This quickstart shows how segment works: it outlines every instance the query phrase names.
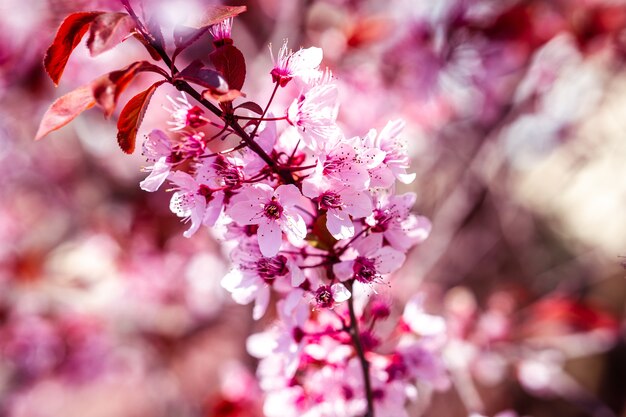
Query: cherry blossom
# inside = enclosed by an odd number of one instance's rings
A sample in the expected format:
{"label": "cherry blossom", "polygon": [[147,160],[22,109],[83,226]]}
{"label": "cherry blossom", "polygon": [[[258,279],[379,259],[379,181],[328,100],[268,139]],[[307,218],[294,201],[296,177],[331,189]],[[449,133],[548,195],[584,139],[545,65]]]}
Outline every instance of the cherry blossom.
{"label": "cherry blossom", "polygon": [[270,73],[274,82],[284,88],[292,78],[296,77],[311,77],[311,74],[316,74],[323,57],[322,49],[316,47],[312,47],[300,50],[294,53],[292,50],[288,49],[288,43],[286,39],[278,52],[278,55],[275,59],[270,44],[270,52],[274,66]]}
{"label": "cherry blossom", "polygon": [[264,256],[271,257],[278,253],[282,242],[281,230],[296,242],[302,241],[306,235],[306,225],[302,217],[297,211],[296,207],[301,201],[301,193],[294,185],[282,185],[275,189],[265,184],[255,184],[242,190],[238,197],[238,202],[233,204],[228,213],[235,221],[242,225],[258,225],[259,227],[257,235],[261,252]]}

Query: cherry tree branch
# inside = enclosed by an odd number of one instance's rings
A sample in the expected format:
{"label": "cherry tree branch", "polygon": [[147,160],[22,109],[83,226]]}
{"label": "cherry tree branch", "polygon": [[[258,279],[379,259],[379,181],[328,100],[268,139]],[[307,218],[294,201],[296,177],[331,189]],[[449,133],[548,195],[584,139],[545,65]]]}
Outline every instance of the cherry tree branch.
{"label": "cherry tree branch", "polygon": [[[370,365],[368,360],[366,359],[363,347],[361,341],[357,318],[354,310],[353,297],[351,297],[347,300],[350,319],[349,332],[359,360],[363,374],[364,386],[365,394],[367,402],[367,412],[363,417],[374,417],[374,408],[373,393],[372,389],[369,369]],[[353,287],[351,282],[347,286],[349,291],[352,292]]]}
{"label": "cherry tree branch", "polygon": [[[234,115],[230,116],[226,114],[215,105],[206,99],[187,82],[179,79],[172,81],[171,78],[167,80],[180,91],[187,93],[211,112],[218,117],[240,137],[246,145],[262,159],[270,168],[275,173],[287,184],[294,184],[295,180],[288,170],[284,169],[265,152],[258,143],[253,140],[237,122]],[[143,37],[158,54],[172,73],[172,77],[180,71],[177,68],[173,63],[170,57],[161,45],[155,41],[153,36],[149,33],[132,8],[127,0],[122,0],[122,3],[130,15],[135,21],[138,29]]]}

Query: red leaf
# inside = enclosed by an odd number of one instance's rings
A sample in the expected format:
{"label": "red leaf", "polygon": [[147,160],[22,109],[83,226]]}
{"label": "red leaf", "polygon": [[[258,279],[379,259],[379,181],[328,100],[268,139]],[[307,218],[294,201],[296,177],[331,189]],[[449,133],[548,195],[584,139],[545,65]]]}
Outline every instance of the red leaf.
{"label": "red leaf", "polygon": [[197,84],[214,92],[221,94],[227,93],[229,90],[229,86],[222,76],[217,72],[207,67],[199,60],[195,60],[184,69],[180,73],[176,75],[176,78],[191,82]]}
{"label": "red leaf", "polygon": [[226,44],[216,49],[210,54],[210,58],[215,67],[224,77],[229,85],[230,89],[241,90],[245,81],[246,71],[246,65],[244,56],[239,49],[232,45]]}
{"label": "red leaf", "polygon": [[203,35],[208,31],[208,27],[204,27],[199,29],[187,27],[188,26],[177,26],[174,31],[174,41],[176,48],[172,56],[172,61],[175,61],[176,57],[181,53],[187,48],[195,42]]}
{"label": "red leaf", "polygon": [[209,89],[202,92],[202,97],[208,100],[212,98],[216,100],[221,103],[230,102],[239,97],[245,97],[245,94],[244,94],[238,90],[229,90],[224,93],[217,93]]}
{"label": "red leaf", "polygon": [[44,60],[44,65],[47,72],[56,86],[57,86],[70,55],[88,29],[90,24],[99,16],[105,12],[78,12],[69,15],[61,24],[56,34],[54,41],[47,51]]}
{"label": "red leaf", "polygon": [[91,86],[87,85],[72,91],[56,100],[49,108],[44,115],[34,139],[38,140],[55,130],[59,129],[67,124],[84,111],[94,106],[95,102],[92,92]]}
{"label": "red leaf", "polygon": [[158,52],[157,51],[144,36],[139,33],[135,31],[132,34],[132,36],[142,43],[150,55],[152,59],[158,61],[162,59]]}
{"label": "red leaf", "polygon": [[219,23],[228,18],[237,16],[247,10],[247,6],[235,6],[213,5],[206,10],[203,14],[197,17],[193,18],[186,22],[186,26],[192,27],[197,29],[207,27]]}
{"label": "red leaf", "polygon": [[91,56],[96,56],[112,48],[121,42],[125,37],[129,35],[135,26],[134,20],[127,13],[106,13],[96,17],[91,25],[87,45],[90,51]]}
{"label": "red leaf", "polygon": [[152,96],[157,88],[166,81],[159,81],[144,91],[131,98],[121,111],[117,126],[118,129],[117,140],[120,147],[125,153],[130,154],[134,152],[137,133]]}
{"label": "red leaf", "polygon": [[244,108],[253,112],[257,114],[261,115],[263,114],[263,110],[261,106],[260,105],[256,103],[251,101],[247,101],[235,107],[238,108]]}
{"label": "red leaf", "polygon": [[146,61],[138,61],[120,70],[111,72],[100,77],[92,83],[93,93],[96,103],[104,109],[106,118],[110,117],[114,110],[119,96],[126,88],[139,72],[152,71],[163,75],[163,71],[158,67]]}

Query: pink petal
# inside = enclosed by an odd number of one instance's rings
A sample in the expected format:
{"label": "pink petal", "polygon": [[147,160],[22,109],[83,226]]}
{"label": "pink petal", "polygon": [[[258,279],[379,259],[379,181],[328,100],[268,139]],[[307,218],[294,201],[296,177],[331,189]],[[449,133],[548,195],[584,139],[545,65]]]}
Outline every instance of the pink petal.
{"label": "pink petal", "polygon": [[405,254],[389,246],[385,246],[377,251],[374,257],[376,260],[376,268],[379,273],[384,274],[392,273],[401,267],[404,262],[406,258]]}
{"label": "pink petal", "polygon": [[364,192],[355,192],[357,193],[352,193],[345,196],[346,206],[346,211],[356,219],[366,217],[372,214],[373,208],[372,200],[368,194]]}
{"label": "pink petal", "polygon": [[284,206],[291,206],[296,205],[301,203],[302,199],[302,195],[296,186],[292,184],[288,184],[279,186],[274,193],[280,203]]}
{"label": "pink petal", "polygon": [[344,281],[351,278],[354,274],[353,269],[354,261],[353,260],[349,261],[346,261],[338,263],[333,266],[333,271],[335,275],[339,280]]}
{"label": "pink petal", "polygon": [[255,304],[253,310],[253,320],[259,320],[265,313],[269,304],[270,294],[269,286],[263,284],[259,289],[256,295]]}
{"label": "pink petal", "polygon": [[302,216],[293,210],[289,210],[285,209],[283,213],[282,219],[280,221],[280,226],[285,232],[293,243],[297,244],[303,241],[306,236],[307,232],[307,227]]}
{"label": "pink petal", "polygon": [[212,199],[208,204],[203,221],[204,226],[214,226],[223,210],[224,193],[223,192],[215,192]]}
{"label": "pink petal", "polygon": [[152,167],[149,176],[140,182],[140,187],[143,191],[153,192],[157,191],[167,178],[170,172],[170,164],[166,162],[166,157],[161,157]]}
{"label": "pink petal", "polygon": [[305,280],[306,278],[302,270],[292,261],[291,260],[288,264],[291,276],[291,284],[293,287],[297,287],[301,285]]}
{"label": "pink petal", "polygon": [[257,202],[249,201],[242,201],[234,204],[228,209],[227,214],[237,223],[241,225],[259,224],[259,223],[263,218],[263,206]]}
{"label": "pink petal", "polygon": [[280,227],[275,221],[264,222],[259,223],[257,235],[260,250],[264,257],[273,257],[278,253],[282,242],[282,235]]}
{"label": "pink petal", "polygon": [[336,209],[329,209],[327,213],[327,220],[326,225],[328,230],[334,238],[338,240],[347,239],[353,236],[355,231],[354,226],[347,212]]}

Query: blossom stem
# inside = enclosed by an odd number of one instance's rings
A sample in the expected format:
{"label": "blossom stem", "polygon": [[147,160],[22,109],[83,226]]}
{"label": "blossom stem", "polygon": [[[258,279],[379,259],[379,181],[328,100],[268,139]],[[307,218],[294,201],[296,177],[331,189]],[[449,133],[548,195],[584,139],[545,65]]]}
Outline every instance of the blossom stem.
{"label": "blossom stem", "polygon": [[[367,403],[367,412],[363,417],[374,417],[374,405],[369,368],[369,363],[365,356],[364,350],[361,342],[359,329],[353,302],[353,297],[351,297],[347,300],[350,319],[349,332],[359,360],[363,374],[364,386]],[[352,282],[346,282],[349,291],[352,292]]]}
{"label": "blossom stem", "polygon": [[[263,120],[274,98],[279,86],[277,82],[276,84],[269,99],[263,111],[263,112],[260,117],[259,120]],[[250,135],[250,138],[254,139],[260,125],[261,124],[257,124]],[[236,116],[239,117],[241,116]]]}
{"label": "blossom stem", "polygon": [[336,255],[338,256],[342,255],[357,238],[358,238],[365,233],[371,228],[367,227],[361,230],[361,231],[351,238],[351,240],[342,247],[339,250]]}
{"label": "blossom stem", "polygon": [[312,169],[316,167],[316,165],[310,165],[306,166],[304,166],[289,168],[288,170],[291,172],[295,172],[310,169]]}
{"label": "blossom stem", "polygon": [[235,117],[238,119],[244,120],[263,121],[275,121],[286,120],[286,116],[280,117],[272,117],[268,118],[260,117],[254,117],[242,116],[236,115]]}

